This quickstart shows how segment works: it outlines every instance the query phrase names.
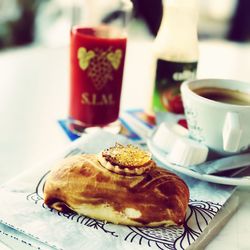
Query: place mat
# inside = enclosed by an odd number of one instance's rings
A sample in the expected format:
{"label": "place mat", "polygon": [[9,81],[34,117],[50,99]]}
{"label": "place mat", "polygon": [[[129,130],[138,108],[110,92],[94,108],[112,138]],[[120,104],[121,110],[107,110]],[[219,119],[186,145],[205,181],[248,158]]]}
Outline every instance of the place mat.
{"label": "place mat", "polygon": [[[120,123],[121,127],[119,134],[123,135],[132,140],[136,142],[140,142],[144,141],[145,133],[151,133],[154,128],[156,124],[155,121],[154,117],[150,116],[147,114],[141,109],[130,109],[132,110],[127,110],[122,112],[119,118]],[[70,120],[66,118],[67,119],[62,119],[58,120],[58,122],[60,126],[71,141],[73,141],[81,137],[69,129],[69,126]]]}
{"label": "place mat", "polygon": [[202,233],[207,231],[209,226],[214,221],[213,218],[222,211],[227,201],[233,193],[235,188],[231,186],[225,186],[204,182],[185,176],[181,176],[189,186],[191,195],[186,219],[183,227],[174,226],[153,228],[116,225],[93,219],[74,213],[62,213],[47,207],[43,202],[43,186],[47,175],[55,162],[67,156],[82,153],[98,153],[103,149],[113,145],[117,142],[125,144],[132,142],[120,135],[113,135],[103,131],[99,131],[94,134],[85,135],[71,144],[69,148],[53,159],[37,167],[33,166],[30,170],[24,173],[1,187],[0,192],[1,199],[0,216],[0,222],[5,225],[40,242],[53,249],[73,250],[86,249],[90,250],[111,249],[187,249],[200,240]]}

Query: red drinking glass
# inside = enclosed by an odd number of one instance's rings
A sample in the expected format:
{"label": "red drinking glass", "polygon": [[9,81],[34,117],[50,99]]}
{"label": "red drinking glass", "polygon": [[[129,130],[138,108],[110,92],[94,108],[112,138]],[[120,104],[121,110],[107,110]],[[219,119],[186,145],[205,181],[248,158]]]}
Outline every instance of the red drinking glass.
{"label": "red drinking glass", "polygon": [[70,106],[69,110],[70,126],[71,130],[76,130],[81,132],[90,127],[102,127],[107,126],[115,122],[119,118],[120,100],[126,50],[126,45],[127,39],[124,30],[119,27],[115,27],[109,23],[103,23],[93,26],[76,25],[71,29],[70,46]]}

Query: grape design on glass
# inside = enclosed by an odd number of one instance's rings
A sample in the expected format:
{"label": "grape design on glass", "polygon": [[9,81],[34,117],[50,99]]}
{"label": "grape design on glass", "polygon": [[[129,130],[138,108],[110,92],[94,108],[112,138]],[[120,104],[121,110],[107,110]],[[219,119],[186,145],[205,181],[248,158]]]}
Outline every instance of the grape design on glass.
{"label": "grape design on glass", "polygon": [[122,55],[122,50],[118,49],[114,51],[113,51],[111,46],[108,50],[104,50],[100,48],[96,48],[92,50],[88,50],[84,47],[80,47],[78,50],[77,55],[79,62],[79,66],[82,70],[86,70],[89,78],[91,79],[94,85],[97,90],[101,90],[108,82],[113,80],[113,72],[114,70],[118,70],[121,63]]}

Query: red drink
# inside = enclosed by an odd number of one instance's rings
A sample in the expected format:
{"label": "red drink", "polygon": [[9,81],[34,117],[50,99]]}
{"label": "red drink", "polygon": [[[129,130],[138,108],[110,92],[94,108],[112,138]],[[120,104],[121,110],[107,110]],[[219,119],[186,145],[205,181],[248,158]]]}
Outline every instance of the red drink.
{"label": "red drink", "polygon": [[101,26],[97,28],[86,28],[76,27],[72,29],[71,34],[71,59],[70,57],[71,77],[70,110],[69,111],[70,118],[85,127],[98,126],[104,126],[117,120],[119,115],[120,99],[122,83],[124,63],[126,47],[126,37],[118,38],[113,32],[118,32],[105,26]]}

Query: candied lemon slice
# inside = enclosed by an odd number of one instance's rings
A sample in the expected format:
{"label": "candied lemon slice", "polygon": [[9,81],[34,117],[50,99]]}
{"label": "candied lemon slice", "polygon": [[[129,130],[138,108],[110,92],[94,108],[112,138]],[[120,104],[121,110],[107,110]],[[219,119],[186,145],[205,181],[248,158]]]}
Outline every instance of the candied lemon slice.
{"label": "candied lemon slice", "polygon": [[113,147],[111,147],[107,149],[102,152],[102,156],[108,161],[113,164],[125,167],[138,167],[142,166],[146,164],[150,161],[152,156],[150,152],[146,151],[143,150],[135,146],[131,145],[125,145],[117,144]]}

